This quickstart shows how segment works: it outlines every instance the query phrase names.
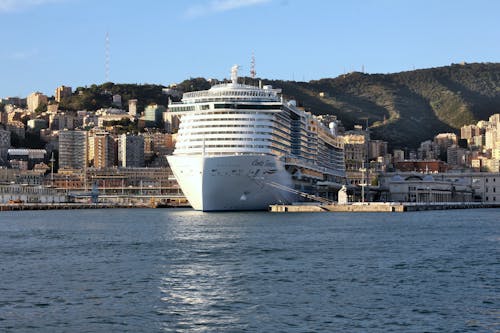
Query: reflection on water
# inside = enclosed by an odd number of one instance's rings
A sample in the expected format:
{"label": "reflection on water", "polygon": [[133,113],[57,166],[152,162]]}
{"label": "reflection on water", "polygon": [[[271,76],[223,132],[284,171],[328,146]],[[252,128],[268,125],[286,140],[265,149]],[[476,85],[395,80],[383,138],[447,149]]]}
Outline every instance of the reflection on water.
{"label": "reflection on water", "polygon": [[499,246],[498,210],[470,210],[392,214],[361,214],[315,213],[311,214],[231,213],[202,213],[189,210],[136,210],[49,211],[45,212],[7,212],[0,215],[0,331],[41,332],[111,332],[195,332],[199,331],[228,332],[349,332],[500,331],[498,306],[500,297],[498,271]]}
{"label": "reflection on water", "polygon": [[[238,304],[243,303],[241,300],[248,298],[244,289],[239,287],[235,277],[231,274],[239,264],[231,255],[232,247],[240,242],[241,235],[237,229],[223,234],[219,232],[218,225],[234,217],[226,214],[207,214],[191,211],[184,211],[174,215],[183,223],[176,223],[169,226],[168,236],[174,243],[172,257],[167,257],[161,266],[162,276],[160,284],[162,307],[157,311],[168,318],[162,326],[168,331],[172,326],[189,331],[204,331],[209,327],[213,329],[228,327],[234,327],[239,323],[241,314],[238,310]],[[213,223],[209,229],[202,226],[208,218],[208,223]],[[214,262],[214,256],[221,259]]]}

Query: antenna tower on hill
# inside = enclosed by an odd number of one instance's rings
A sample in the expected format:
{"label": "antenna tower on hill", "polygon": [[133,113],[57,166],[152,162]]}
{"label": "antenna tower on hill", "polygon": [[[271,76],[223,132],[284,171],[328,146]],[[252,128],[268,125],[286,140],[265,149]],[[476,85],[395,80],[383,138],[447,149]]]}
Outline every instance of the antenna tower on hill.
{"label": "antenna tower on hill", "polygon": [[109,45],[110,43],[109,34],[110,33],[106,32],[105,41],[105,82],[109,82],[110,64],[110,58]]}

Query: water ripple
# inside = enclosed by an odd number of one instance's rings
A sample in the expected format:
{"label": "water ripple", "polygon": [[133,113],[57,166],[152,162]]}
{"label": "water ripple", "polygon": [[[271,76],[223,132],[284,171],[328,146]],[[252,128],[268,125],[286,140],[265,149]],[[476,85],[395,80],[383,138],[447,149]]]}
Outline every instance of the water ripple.
{"label": "water ripple", "polygon": [[107,210],[27,212],[1,212],[0,225],[0,331],[11,332],[330,332],[500,332],[500,295],[498,210],[482,210],[388,214],[327,214],[214,213],[206,214],[189,210],[138,210]]}

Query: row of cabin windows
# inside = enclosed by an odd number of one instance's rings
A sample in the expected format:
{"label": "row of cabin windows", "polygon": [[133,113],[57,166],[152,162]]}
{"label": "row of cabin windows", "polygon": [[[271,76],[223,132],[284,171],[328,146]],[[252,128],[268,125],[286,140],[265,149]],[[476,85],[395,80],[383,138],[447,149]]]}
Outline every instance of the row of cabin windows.
{"label": "row of cabin windows", "polygon": [[209,145],[211,144],[203,146],[204,145],[196,145],[183,147],[183,148],[188,150],[195,149],[199,149],[206,148],[204,149],[217,148],[256,148],[260,149],[269,148],[269,146],[265,145],[228,145],[230,144],[224,145],[221,144],[217,145]]}
{"label": "row of cabin windows", "polygon": [[225,134],[223,135],[230,134],[238,134],[263,135],[267,135],[271,134],[268,132],[248,131],[208,131],[204,132],[195,132],[188,134],[183,134],[185,135],[180,134],[179,133],[178,138],[185,137],[191,137],[194,135],[200,135],[219,134]]}
{"label": "row of cabin windows", "polygon": [[281,106],[280,104],[276,105],[261,105],[241,104],[233,104],[225,103],[223,104],[214,104],[214,108],[217,109],[243,109],[270,110],[278,110],[282,107]]}

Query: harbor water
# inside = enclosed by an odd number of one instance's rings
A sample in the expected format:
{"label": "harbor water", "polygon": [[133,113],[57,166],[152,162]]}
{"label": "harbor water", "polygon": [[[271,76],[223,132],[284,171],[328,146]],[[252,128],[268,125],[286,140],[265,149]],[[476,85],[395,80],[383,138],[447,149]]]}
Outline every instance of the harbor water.
{"label": "harbor water", "polygon": [[202,213],[187,209],[99,209],[89,210],[0,212],[0,332],[496,332],[500,330],[500,209],[481,209],[394,213],[288,213],[251,212]]}

